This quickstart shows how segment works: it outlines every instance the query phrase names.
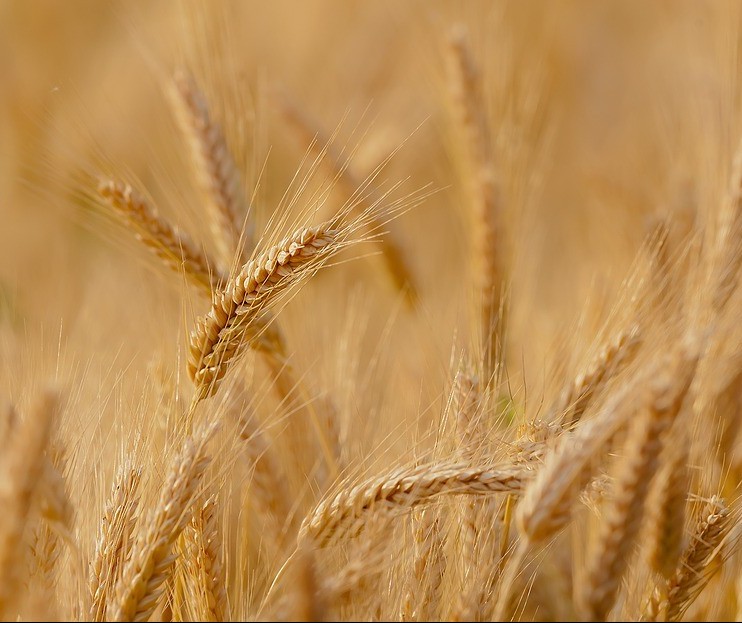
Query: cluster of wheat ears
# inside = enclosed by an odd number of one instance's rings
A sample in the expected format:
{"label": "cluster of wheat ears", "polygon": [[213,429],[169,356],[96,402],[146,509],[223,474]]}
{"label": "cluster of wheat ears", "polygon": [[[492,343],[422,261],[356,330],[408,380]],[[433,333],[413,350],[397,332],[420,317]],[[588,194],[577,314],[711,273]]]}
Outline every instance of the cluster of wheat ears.
{"label": "cluster of wheat ears", "polygon": [[[425,292],[397,217],[418,218],[417,208],[435,189],[400,195],[380,182],[391,155],[366,176],[353,169],[345,155],[285,92],[272,91],[272,107],[305,154],[305,164],[331,181],[313,191],[301,176],[293,195],[276,208],[268,226],[254,218],[255,204],[214,106],[191,71],[182,67],[167,77],[165,91],[197,184],[204,232],[189,232],[163,215],[145,185],[124,175],[86,174],[80,200],[140,242],[152,263],[184,290],[191,312],[166,321],[187,326],[170,362],[161,357],[149,370],[139,419],[106,429],[61,430],[59,415],[79,403],[70,384],[41,391],[27,407],[4,406],[0,419],[0,620],[25,620],[40,616],[92,621],[361,620],[673,620],[706,616],[733,617],[742,611],[740,535],[738,426],[742,412],[742,364],[737,351],[742,293],[737,286],[742,263],[742,147],[729,165],[728,186],[706,220],[663,218],[653,225],[623,286],[619,307],[578,369],[560,366],[538,408],[520,403],[507,367],[518,351],[508,329],[518,314],[509,294],[518,277],[494,136],[478,59],[466,30],[456,27],[445,34],[445,84],[461,185],[460,206],[468,224],[469,254],[456,273],[465,282],[467,327],[457,339],[439,405],[417,447],[393,456],[380,449],[389,440],[363,437],[379,412],[402,428],[415,396],[397,404],[363,386],[364,370],[383,366],[384,346],[344,360],[349,381],[325,389],[282,319],[295,303],[308,315],[350,306],[348,292],[321,280],[357,264],[387,280],[369,283],[394,301],[387,314],[436,331],[426,312]],[[349,330],[328,326],[317,360],[351,349],[364,321],[354,317]],[[97,434],[111,454],[83,458],[73,450],[75,437]],[[93,474],[85,486],[71,481],[83,465]],[[122,412],[136,407],[117,397]],[[337,210],[329,195],[343,197]],[[450,288],[440,277],[435,289]],[[135,321],[121,332],[139,330]]]}

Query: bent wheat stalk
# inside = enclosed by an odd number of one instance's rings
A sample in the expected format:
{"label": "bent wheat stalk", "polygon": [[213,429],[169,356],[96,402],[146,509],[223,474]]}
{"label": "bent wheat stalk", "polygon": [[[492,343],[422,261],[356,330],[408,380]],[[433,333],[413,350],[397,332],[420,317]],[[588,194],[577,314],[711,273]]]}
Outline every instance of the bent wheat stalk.
{"label": "bent wheat stalk", "polygon": [[244,350],[245,346],[256,339],[256,318],[260,318],[261,312],[302,275],[317,269],[330,254],[338,250],[337,230],[332,229],[330,222],[317,227],[301,229],[256,256],[246,264],[238,274],[226,284],[226,288],[214,294],[214,301],[210,312],[198,320],[196,327],[191,334],[188,359],[188,373],[194,383],[198,398],[214,396],[229,366]]}
{"label": "bent wheat stalk", "polygon": [[302,523],[299,540],[312,539],[320,546],[325,546],[347,535],[356,534],[362,528],[366,513],[401,513],[430,502],[441,495],[483,495],[499,493],[520,493],[528,476],[526,472],[507,467],[471,466],[453,463],[433,463],[410,468],[398,468],[387,474],[367,480],[351,488],[347,488],[319,504]]}

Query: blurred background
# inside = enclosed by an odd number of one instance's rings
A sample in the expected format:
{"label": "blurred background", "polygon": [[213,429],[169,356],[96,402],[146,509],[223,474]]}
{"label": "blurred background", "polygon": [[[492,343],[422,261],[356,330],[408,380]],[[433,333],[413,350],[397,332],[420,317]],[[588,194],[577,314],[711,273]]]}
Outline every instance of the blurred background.
{"label": "blurred background", "polygon": [[[186,319],[161,333],[162,312],[184,318],[194,311],[115,222],[79,201],[81,173],[109,172],[145,187],[165,214],[199,240],[203,229],[184,147],[172,119],[162,85],[176,67],[187,65],[199,79],[242,167],[255,208],[254,221],[265,227],[300,166],[305,152],[275,106],[277,89],[317,123],[362,179],[394,150],[400,148],[377,180],[384,185],[402,182],[402,193],[426,188],[431,195],[393,223],[406,247],[423,292],[422,325],[441,327],[441,342],[434,347],[442,369],[465,310],[468,234],[455,153],[445,63],[447,40],[453,24],[467,28],[474,55],[481,68],[507,222],[512,286],[512,331],[518,363],[530,361],[537,377],[562,332],[571,328],[589,344],[616,295],[643,240],[664,214],[687,220],[718,200],[739,127],[738,50],[739,4],[723,2],[564,1],[552,2],[289,2],[130,2],[1,0],[0,5],[0,310],[5,328],[29,334],[49,325],[71,337],[80,332],[90,347],[111,339],[111,327],[131,326],[134,317],[139,331],[112,350],[137,358],[138,339],[182,342]],[[366,263],[353,261],[338,279],[347,286],[374,282]],[[395,300],[370,286],[356,296],[371,298],[370,314],[386,317]]]}

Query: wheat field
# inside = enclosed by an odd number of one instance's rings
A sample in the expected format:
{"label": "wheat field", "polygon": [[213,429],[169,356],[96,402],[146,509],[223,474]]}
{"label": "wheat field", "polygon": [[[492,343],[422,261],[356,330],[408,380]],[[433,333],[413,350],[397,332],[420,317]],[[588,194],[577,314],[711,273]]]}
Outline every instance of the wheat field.
{"label": "wheat field", "polygon": [[474,621],[742,620],[741,500],[742,468],[742,68],[742,3],[717,1],[330,1],[0,1],[0,620],[13,621],[445,620]]}

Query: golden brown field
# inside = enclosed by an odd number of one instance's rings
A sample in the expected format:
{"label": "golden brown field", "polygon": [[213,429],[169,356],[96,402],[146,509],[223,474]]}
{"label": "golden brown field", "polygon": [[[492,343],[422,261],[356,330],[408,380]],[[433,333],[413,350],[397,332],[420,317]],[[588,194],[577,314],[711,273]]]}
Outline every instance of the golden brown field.
{"label": "golden brown field", "polygon": [[742,4],[717,1],[475,2],[416,1],[136,2],[0,0],[0,620],[189,621],[320,620],[742,620],[741,530],[742,289]]}

